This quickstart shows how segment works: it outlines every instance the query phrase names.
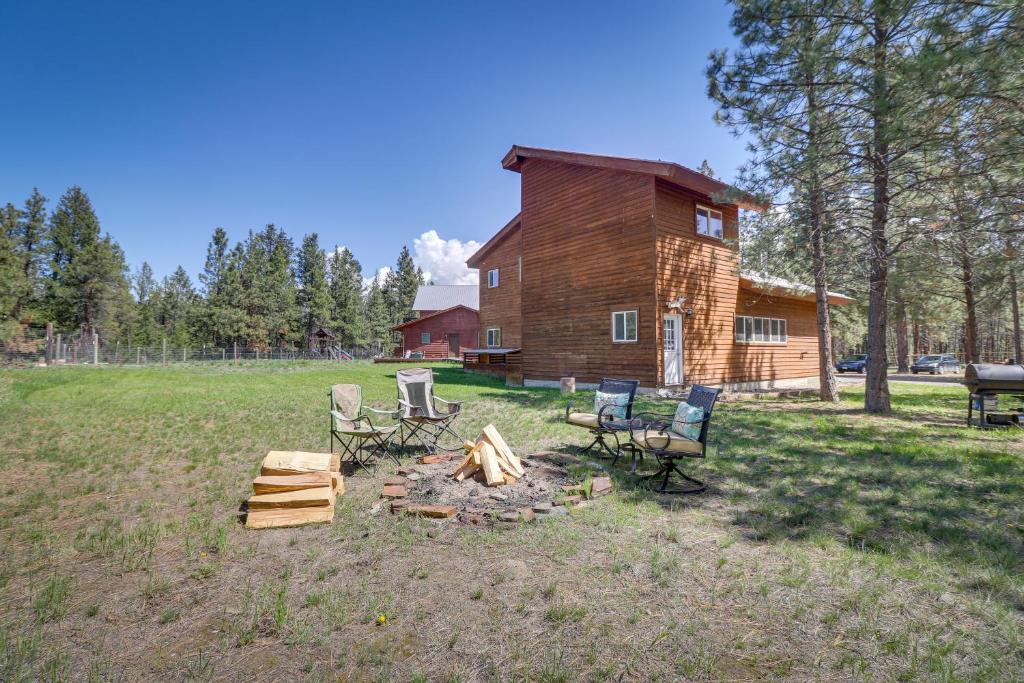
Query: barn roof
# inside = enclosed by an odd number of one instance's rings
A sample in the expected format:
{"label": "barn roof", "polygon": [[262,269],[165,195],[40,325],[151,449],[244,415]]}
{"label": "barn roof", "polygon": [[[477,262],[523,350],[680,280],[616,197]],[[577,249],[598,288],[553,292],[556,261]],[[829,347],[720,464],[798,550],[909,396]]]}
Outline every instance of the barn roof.
{"label": "barn roof", "polygon": [[475,309],[459,304],[430,314],[419,318],[415,318],[396,325],[391,328],[394,331],[401,330],[406,328],[415,326],[425,321],[428,321],[442,316],[457,309],[462,309],[470,311],[474,313],[478,313],[477,309]]}
{"label": "barn roof", "polygon": [[479,310],[479,287],[475,285],[422,285],[418,290],[412,308],[417,311],[439,311],[461,305],[474,310]]}

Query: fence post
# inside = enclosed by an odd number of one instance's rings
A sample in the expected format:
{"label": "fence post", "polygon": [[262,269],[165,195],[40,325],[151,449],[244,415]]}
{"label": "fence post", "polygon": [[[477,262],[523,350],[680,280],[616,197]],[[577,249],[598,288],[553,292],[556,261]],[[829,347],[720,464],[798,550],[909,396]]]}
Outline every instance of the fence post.
{"label": "fence post", "polygon": [[183,347],[182,352],[182,362],[185,362],[186,360],[187,351],[187,347]]}
{"label": "fence post", "polygon": [[222,361],[225,361],[226,349],[222,348]]}
{"label": "fence post", "polygon": [[98,365],[99,354],[98,353],[98,334],[94,331],[92,335],[93,357],[93,365]]}
{"label": "fence post", "polygon": [[234,356],[233,360],[236,361],[238,360],[238,348],[237,341],[233,341],[233,356]]}
{"label": "fence post", "polygon": [[141,349],[138,345],[137,348],[137,360],[136,364],[141,366]]}
{"label": "fence post", "polygon": [[256,348],[255,353],[255,360],[259,361],[259,348]]}
{"label": "fence post", "polygon": [[167,341],[165,336],[162,342],[162,364],[166,366],[167,362]]}
{"label": "fence post", "polygon": [[47,323],[46,328],[46,335],[45,358],[46,365],[52,364],[54,360],[54,350],[53,327],[53,323]]}

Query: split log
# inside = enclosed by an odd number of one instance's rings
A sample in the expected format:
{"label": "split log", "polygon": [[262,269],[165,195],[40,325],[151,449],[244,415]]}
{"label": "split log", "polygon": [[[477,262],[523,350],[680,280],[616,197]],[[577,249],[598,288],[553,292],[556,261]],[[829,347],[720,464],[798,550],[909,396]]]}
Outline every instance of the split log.
{"label": "split log", "polygon": [[334,511],[333,505],[325,507],[289,508],[282,509],[252,510],[246,515],[246,527],[252,529],[258,529],[282,527],[290,527],[313,523],[329,523],[333,521]]}
{"label": "split log", "polygon": [[480,466],[486,478],[486,482],[488,486],[497,486],[505,483],[505,479],[498,461],[496,453],[493,446],[489,443],[484,442],[481,447],[480,452]]}
{"label": "split log", "polygon": [[459,511],[455,506],[435,505],[408,505],[402,509],[407,514],[435,518],[449,518],[453,516]]}
{"label": "split log", "polygon": [[498,431],[493,424],[489,424],[483,428],[483,435],[493,446],[498,453],[510,464],[514,471],[513,473],[520,477],[524,476],[525,472],[520,460],[511,450]]}
{"label": "split log", "polygon": [[253,481],[253,494],[277,493],[329,486],[334,488],[336,480],[330,472],[318,472],[298,473],[291,475],[264,476],[256,477]]}
{"label": "split log", "polygon": [[264,458],[261,469],[261,476],[291,475],[297,472],[328,471],[336,472],[340,470],[340,454],[311,453],[296,451],[270,451]]}
{"label": "split log", "polygon": [[262,510],[288,508],[300,508],[333,506],[335,501],[334,494],[329,486],[321,486],[320,488],[253,495],[248,499],[248,510]]}

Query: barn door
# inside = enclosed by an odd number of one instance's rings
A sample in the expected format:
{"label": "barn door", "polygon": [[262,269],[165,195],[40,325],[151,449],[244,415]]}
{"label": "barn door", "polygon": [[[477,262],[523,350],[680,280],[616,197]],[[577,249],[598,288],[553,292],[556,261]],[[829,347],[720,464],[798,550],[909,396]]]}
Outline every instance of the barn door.
{"label": "barn door", "polygon": [[682,317],[678,314],[665,314],[663,318],[663,357],[664,379],[665,385],[679,385],[683,383],[682,334]]}
{"label": "barn door", "polygon": [[455,358],[460,357],[460,338],[458,333],[448,333],[448,348],[449,346],[448,354],[449,358]]}

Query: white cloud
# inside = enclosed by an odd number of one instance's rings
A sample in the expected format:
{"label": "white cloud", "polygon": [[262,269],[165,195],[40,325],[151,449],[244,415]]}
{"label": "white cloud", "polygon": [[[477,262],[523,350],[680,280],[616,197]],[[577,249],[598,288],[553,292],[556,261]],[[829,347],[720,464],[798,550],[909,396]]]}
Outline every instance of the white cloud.
{"label": "white cloud", "polygon": [[423,270],[425,281],[432,281],[436,284],[478,284],[478,271],[467,267],[465,261],[481,247],[481,243],[472,240],[464,242],[458,239],[442,239],[436,230],[430,230],[421,234],[413,243],[414,250],[413,257],[415,264]]}
{"label": "white cloud", "polygon": [[383,286],[386,276],[393,270],[388,266],[380,266],[372,277],[363,277],[363,284],[364,290],[368,290],[372,285],[373,281],[376,279],[379,285]]}

